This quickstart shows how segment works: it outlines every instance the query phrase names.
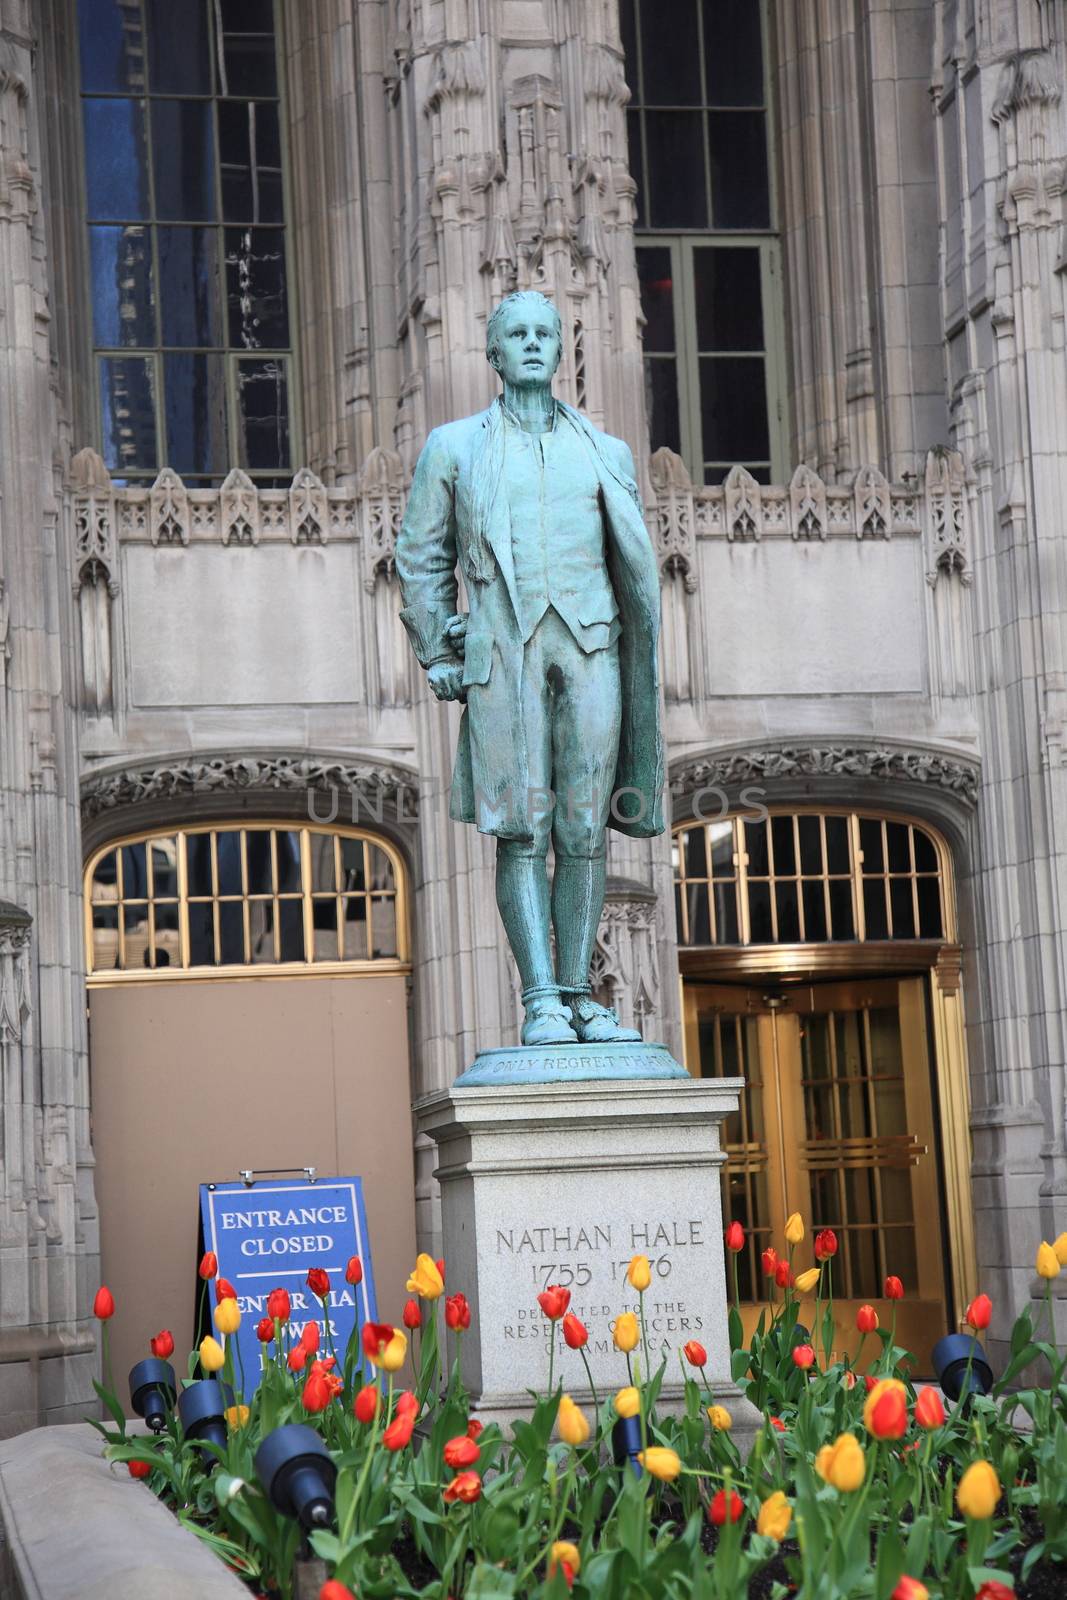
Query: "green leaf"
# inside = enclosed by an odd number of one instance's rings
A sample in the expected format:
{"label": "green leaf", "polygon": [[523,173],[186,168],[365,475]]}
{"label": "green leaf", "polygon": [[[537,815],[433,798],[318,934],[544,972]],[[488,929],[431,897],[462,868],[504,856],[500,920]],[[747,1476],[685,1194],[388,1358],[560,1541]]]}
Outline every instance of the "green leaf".
{"label": "green leaf", "polygon": [[890,1600],[891,1595],[905,1568],[904,1548],[896,1526],[890,1525],[885,1530],[878,1545],[875,1579],[875,1594],[878,1600]]}
{"label": "green leaf", "polygon": [[465,1593],[469,1600],[498,1600],[515,1595],[517,1578],[515,1574],[507,1572],[494,1565],[479,1562],[475,1567],[466,1588]]}
{"label": "green leaf", "polygon": [[125,1438],[126,1420],[124,1413],[115,1396],[94,1378],[93,1387],[95,1392],[115,1422],[121,1435]]}

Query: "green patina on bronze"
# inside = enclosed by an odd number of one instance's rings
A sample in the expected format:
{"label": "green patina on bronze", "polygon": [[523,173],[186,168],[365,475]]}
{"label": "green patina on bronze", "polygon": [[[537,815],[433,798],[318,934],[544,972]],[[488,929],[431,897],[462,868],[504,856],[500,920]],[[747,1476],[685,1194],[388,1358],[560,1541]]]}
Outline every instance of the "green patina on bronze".
{"label": "green patina on bronze", "polygon": [[[503,381],[503,392],[485,412],[434,429],[418,459],[396,555],[404,603],[401,618],[438,699],[465,701],[452,783],[451,815],[497,837],[497,902],[523,985],[523,1045],[639,1044],[640,1036],[590,999],[589,969],[606,883],[605,829],[609,826],[639,838],[662,833],[664,766],[658,691],[659,579],[627,445],[599,431],[550,391],[561,353],[559,317],[545,296],[528,292],[508,296],[489,319],[486,356]],[[457,564],[465,578],[470,613],[459,615]],[[615,1051],[618,1076],[642,1076],[625,1065],[626,1051]],[[551,841],[556,862],[550,891],[545,857]],[[559,969],[553,967],[550,934],[554,926]]]}

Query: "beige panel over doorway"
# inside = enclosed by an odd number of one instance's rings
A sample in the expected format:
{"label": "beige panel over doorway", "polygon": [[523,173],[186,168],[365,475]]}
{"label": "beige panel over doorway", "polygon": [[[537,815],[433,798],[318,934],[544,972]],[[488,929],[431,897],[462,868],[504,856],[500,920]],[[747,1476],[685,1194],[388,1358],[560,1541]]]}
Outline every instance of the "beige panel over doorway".
{"label": "beige panel over doorway", "polygon": [[125,1375],[134,1361],[149,1353],[147,1340],[164,1326],[172,1329],[180,1361],[191,1345],[197,1255],[198,1183],[237,1179],[239,1169],[315,1166],[320,1175],[356,1174],[362,1176],[380,1314],[399,1321],[416,1243],[405,976],[387,975],[157,982],[94,987],[89,991],[92,1126],[101,1232],[102,1277],[116,1298],[111,1342],[115,1379],[126,1404]]}

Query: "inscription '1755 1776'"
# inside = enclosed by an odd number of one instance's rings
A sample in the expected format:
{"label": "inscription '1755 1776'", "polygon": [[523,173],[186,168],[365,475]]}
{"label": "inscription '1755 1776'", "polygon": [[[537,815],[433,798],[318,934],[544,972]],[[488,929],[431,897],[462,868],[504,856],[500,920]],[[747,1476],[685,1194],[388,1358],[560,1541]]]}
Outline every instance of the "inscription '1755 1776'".
{"label": "inscription '1755 1776'", "polygon": [[698,1248],[706,1243],[704,1219],[661,1220],[618,1222],[569,1226],[550,1225],[496,1229],[496,1255],[512,1256],[528,1264],[532,1282],[539,1291],[552,1283],[580,1289],[591,1283],[595,1269],[606,1272],[611,1284],[622,1282],[634,1253],[648,1255],[654,1281],[669,1278],[673,1268],[672,1251],[681,1248]]}

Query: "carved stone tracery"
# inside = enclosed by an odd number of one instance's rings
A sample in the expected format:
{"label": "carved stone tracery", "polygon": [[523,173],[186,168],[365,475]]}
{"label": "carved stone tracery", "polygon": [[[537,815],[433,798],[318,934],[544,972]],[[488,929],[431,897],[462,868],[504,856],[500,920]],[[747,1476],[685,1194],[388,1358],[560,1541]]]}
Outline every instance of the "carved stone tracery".
{"label": "carved stone tracery", "polygon": [[380,800],[403,807],[403,817],[409,821],[417,812],[419,782],[417,774],[399,765],[328,757],[272,755],[219,755],[88,774],[81,783],[81,808],[83,821],[89,821],[107,811],[174,799],[259,790],[315,791],[352,793],[376,806]]}
{"label": "carved stone tracery", "polygon": [[866,778],[914,783],[949,791],[973,807],[978,803],[979,762],[961,756],[953,757],[934,751],[893,746],[837,743],[820,746],[789,744],[753,749],[724,751],[681,760],[672,770],[670,785],[672,797],[680,800],[703,789],[724,788],[750,782],[817,777]]}

